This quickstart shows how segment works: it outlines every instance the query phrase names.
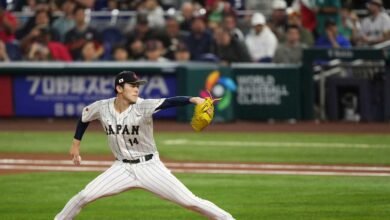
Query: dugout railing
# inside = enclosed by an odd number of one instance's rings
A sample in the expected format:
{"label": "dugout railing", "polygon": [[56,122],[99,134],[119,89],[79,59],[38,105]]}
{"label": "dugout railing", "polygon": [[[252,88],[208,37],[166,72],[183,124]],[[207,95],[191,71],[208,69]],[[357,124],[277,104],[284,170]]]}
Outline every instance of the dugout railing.
{"label": "dugout railing", "polygon": [[313,89],[303,94],[305,103],[303,109],[306,118],[316,118],[324,120],[370,121],[388,121],[390,118],[390,94],[389,61],[389,48],[380,49],[366,48],[354,48],[352,49],[308,49],[304,51],[303,56],[302,70],[305,82]]}

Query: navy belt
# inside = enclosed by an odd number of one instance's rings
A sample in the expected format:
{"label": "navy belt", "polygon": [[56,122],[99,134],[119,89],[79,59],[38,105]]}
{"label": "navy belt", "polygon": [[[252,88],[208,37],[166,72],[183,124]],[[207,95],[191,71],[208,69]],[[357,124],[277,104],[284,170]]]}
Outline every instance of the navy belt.
{"label": "navy belt", "polygon": [[123,159],[122,162],[126,163],[135,164],[139,163],[143,161],[148,161],[152,159],[153,158],[153,154],[149,154],[147,155],[146,155],[142,157],[140,158],[142,159],[137,159],[133,160]]}

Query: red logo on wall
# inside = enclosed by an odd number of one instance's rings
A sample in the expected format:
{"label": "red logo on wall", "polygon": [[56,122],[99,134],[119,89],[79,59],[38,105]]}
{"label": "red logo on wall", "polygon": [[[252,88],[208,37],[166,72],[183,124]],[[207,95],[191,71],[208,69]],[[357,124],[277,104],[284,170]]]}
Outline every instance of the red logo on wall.
{"label": "red logo on wall", "polygon": [[12,84],[12,80],[10,76],[0,76],[0,116],[13,116],[14,114],[13,107],[13,103]]}

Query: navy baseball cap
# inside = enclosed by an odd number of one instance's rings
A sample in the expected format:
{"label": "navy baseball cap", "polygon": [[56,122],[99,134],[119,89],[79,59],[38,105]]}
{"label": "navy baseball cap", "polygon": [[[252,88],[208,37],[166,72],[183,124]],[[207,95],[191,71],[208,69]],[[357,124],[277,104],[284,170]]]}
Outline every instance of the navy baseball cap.
{"label": "navy baseball cap", "polygon": [[137,76],[135,72],[129,71],[122,71],[116,76],[115,81],[115,87],[118,85],[123,85],[124,83],[137,84],[142,85],[146,84],[147,81],[146,80],[142,80]]}

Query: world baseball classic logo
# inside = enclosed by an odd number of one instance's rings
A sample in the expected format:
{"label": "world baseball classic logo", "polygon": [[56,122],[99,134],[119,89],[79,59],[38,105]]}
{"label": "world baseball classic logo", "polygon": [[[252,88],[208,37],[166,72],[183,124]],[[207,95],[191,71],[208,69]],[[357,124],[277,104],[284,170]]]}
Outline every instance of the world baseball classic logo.
{"label": "world baseball classic logo", "polygon": [[232,92],[236,91],[237,87],[234,81],[229,77],[221,76],[221,73],[217,70],[215,70],[210,73],[207,77],[205,83],[205,89],[200,92],[200,97],[205,98],[205,97],[209,97],[209,95],[208,91],[210,91],[211,95],[215,98],[221,98],[221,99],[216,106],[217,110],[221,111],[225,109],[231,104],[233,95]]}

